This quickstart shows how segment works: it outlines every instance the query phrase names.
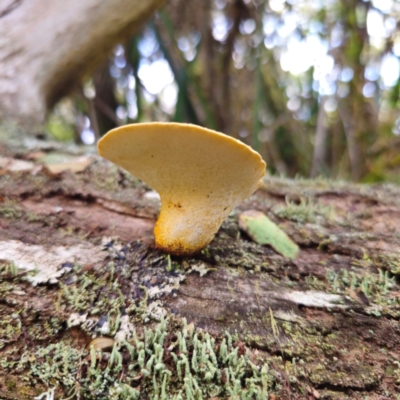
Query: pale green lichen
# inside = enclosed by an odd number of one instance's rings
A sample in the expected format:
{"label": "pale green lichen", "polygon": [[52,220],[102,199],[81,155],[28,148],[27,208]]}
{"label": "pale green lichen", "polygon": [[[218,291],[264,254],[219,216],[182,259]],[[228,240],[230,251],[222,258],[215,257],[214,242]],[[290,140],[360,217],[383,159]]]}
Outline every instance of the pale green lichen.
{"label": "pale green lichen", "polygon": [[400,275],[400,254],[381,254],[377,256],[377,260],[376,261],[379,266],[385,269],[388,269],[392,274],[396,275]]}
{"label": "pale green lichen", "polygon": [[395,277],[393,277],[389,271],[378,270],[379,274],[366,273],[362,275],[357,274],[353,271],[344,270],[337,272],[330,270],[327,272],[326,279],[331,286],[334,293],[345,293],[349,289],[354,290],[359,289],[364,293],[366,297],[376,302],[381,303],[383,299],[396,284]]}
{"label": "pale green lichen", "polygon": [[19,311],[18,313],[13,313],[9,315],[3,315],[0,321],[0,349],[7,345],[8,343],[12,343],[18,339],[22,332],[22,324]]}
{"label": "pale green lichen", "polygon": [[397,367],[393,372],[394,377],[395,377],[397,385],[398,384],[400,384],[400,361],[397,361],[397,360],[393,362]]}
{"label": "pale green lichen", "polygon": [[145,329],[141,339],[134,333],[133,339],[120,344],[116,342],[110,352],[104,352],[91,346],[89,350],[77,349],[64,342],[58,342],[32,352],[25,352],[13,366],[7,364],[6,368],[14,367],[15,371],[30,370],[25,376],[34,384],[41,383],[50,388],[58,387],[71,398],[98,399],[130,399],[149,398],[157,400],[167,399],[198,400],[211,397],[217,397],[244,400],[251,399],[262,400],[268,398],[268,394],[279,389],[279,375],[270,370],[268,363],[263,362],[259,364],[250,357],[250,350],[235,344],[233,338],[227,331],[222,341],[216,340],[207,333],[195,332],[193,325],[188,326],[184,320],[182,329],[175,334],[170,332],[167,320],[163,319],[155,329]]}
{"label": "pale green lichen", "polygon": [[15,263],[11,261],[3,262],[0,261],[0,277],[9,277],[13,278],[17,276],[18,274],[18,268]]}

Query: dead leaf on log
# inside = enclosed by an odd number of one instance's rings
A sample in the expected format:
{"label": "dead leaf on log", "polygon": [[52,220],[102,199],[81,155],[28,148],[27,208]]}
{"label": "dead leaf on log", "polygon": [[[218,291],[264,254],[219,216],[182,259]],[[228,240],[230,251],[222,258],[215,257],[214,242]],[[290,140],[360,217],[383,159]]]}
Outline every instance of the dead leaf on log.
{"label": "dead leaf on log", "polygon": [[42,151],[38,150],[40,151],[32,151],[28,153],[23,157],[28,160],[33,160],[35,161],[46,156],[46,153]]}
{"label": "dead leaf on log", "polygon": [[78,157],[60,153],[50,153],[39,159],[38,158],[38,162],[44,164],[46,168],[50,173],[54,174],[58,174],[64,171],[70,171],[74,173],[82,172],[92,163],[92,158],[88,156],[80,156]]}
{"label": "dead leaf on log", "polygon": [[0,155],[0,169],[4,169],[6,171],[29,171],[33,169],[34,165],[34,163],[27,161],[15,159],[8,157],[1,157]]}
{"label": "dead leaf on log", "polygon": [[93,346],[95,350],[99,350],[99,349],[103,351],[109,349],[113,347],[116,341],[114,339],[106,337],[98,337],[94,339],[87,345],[86,349],[89,350]]}

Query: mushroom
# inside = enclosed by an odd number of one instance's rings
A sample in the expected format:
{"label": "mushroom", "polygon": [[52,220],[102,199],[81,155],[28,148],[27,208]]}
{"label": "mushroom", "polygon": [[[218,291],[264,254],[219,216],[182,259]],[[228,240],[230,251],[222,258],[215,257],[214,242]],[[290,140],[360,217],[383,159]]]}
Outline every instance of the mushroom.
{"label": "mushroom", "polygon": [[161,202],[161,210],[154,230],[156,246],[168,253],[178,255],[190,255],[202,249],[211,242],[223,221],[235,206],[261,187],[266,165],[259,154],[238,140],[218,132],[190,124],[170,123],[143,123],[123,126],[110,131],[98,142],[98,151],[101,156],[113,162],[145,182],[160,194]]}

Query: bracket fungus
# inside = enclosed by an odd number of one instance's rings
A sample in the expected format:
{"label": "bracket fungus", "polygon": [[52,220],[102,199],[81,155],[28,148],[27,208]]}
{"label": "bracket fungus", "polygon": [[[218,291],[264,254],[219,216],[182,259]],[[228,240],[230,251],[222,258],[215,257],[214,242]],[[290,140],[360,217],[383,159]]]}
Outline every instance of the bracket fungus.
{"label": "bracket fungus", "polygon": [[156,246],[168,253],[179,255],[190,255],[200,250],[211,242],[223,221],[227,217],[234,207],[261,187],[266,165],[259,154],[243,143],[224,134],[194,125],[173,123],[142,123],[123,126],[110,131],[98,142],[98,151],[101,156],[115,163],[146,183],[159,193],[161,200],[161,211],[154,230]]}

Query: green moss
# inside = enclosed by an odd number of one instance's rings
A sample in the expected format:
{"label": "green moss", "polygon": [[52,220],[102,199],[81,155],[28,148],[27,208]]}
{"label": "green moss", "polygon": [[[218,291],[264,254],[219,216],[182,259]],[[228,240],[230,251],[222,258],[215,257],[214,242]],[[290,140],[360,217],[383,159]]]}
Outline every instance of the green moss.
{"label": "green moss", "polygon": [[14,392],[16,388],[16,383],[12,381],[8,380],[6,383],[7,387],[7,390],[11,391],[9,392]]}
{"label": "green moss", "polygon": [[16,201],[8,199],[6,199],[2,202],[0,202],[0,217],[11,219],[18,219],[22,218],[23,214],[23,212],[21,208]]}
{"label": "green moss", "polygon": [[333,208],[330,206],[326,206],[314,201],[310,198],[302,198],[299,204],[295,203],[291,201],[286,198],[286,205],[276,207],[273,211],[276,215],[282,218],[288,219],[300,223],[313,223],[317,222],[318,218],[322,218],[323,222],[330,221],[334,219],[335,215]]}
{"label": "green moss", "polygon": [[0,217],[9,219],[18,220],[25,218],[28,222],[32,222],[37,221],[40,219],[38,215],[31,211],[28,211],[22,208],[15,200],[6,199],[2,202],[0,202]]}

